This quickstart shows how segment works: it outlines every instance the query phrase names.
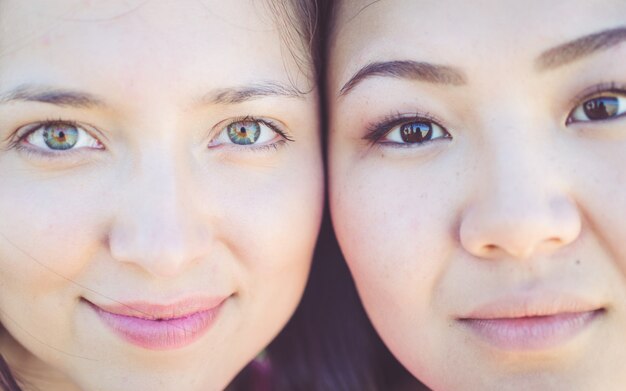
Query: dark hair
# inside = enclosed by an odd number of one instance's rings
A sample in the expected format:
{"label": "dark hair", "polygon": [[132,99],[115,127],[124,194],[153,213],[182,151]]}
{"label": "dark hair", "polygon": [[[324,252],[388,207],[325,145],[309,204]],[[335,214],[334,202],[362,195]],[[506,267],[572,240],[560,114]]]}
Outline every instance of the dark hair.
{"label": "dark hair", "polygon": [[5,360],[0,355],[0,389],[3,391],[21,391],[21,389],[17,383],[10,370]]}
{"label": "dark hair", "polygon": [[[320,26],[323,21],[323,16],[327,7],[325,0],[266,0],[267,5],[273,17],[279,33],[289,53],[284,53],[295,61],[300,71],[310,79],[311,91],[320,82],[320,73],[323,67],[323,47],[321,43],[322,36]],[[289,76],[293,78],[294,74]]]}
{"label": "dark hair", "polygon": [[[326,205],[320,234],[307,287],[300,305],[286,327],[267,349],[275,373],[272,390],[279,391],[377,391],[415,391],[428,389],[407,371],[388,350],[372,326],[361,303],[353,280],[341,252],[332,227],[329,210]],[[316,66],[319,90],[322,99],[326,97],[325,78],[325,61],[327,57],[328,41],[334,21],[333,12],[337,4],[336,0],[317,0],[318,19],[317,28],[321,34],[315,41],[319,47],[312,49],[313,61]],[[324,103],[321,107],[322,112],[324,156],[327,156],[327,107]]]}
{"label": "dark hair", "polygon": [[362,306],[353,281],[339,249],[327,209],[325,214],[308,284],[300,306],[286,327],[267,349],[274,373],[272,391],[354,391],[428,390],[400,365],[384,345],[371,325]]}

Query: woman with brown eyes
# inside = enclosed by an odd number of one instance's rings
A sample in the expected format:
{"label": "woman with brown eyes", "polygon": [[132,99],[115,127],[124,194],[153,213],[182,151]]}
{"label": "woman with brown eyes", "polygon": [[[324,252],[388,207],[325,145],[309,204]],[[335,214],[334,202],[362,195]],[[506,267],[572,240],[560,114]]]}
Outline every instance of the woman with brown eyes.
{"label": "woman with brown eyes", "polygon": [[[322,214],[323,176],[316,83],[315,3],[307,1],[162,1],[0,0],[0,389],[60,391],[173,390],[196,391],[222,390],[279,333],[297,306],[306,281]],[[246,371],[229,386],[229,390],[262,390],[287,376],[273,354],[287,355],[290,347],[280,341],[266,352],[261,371]]]}
{"label": "woman with brown eyes", "polygon": [[412,374],[434,390],[622,390],[626,388],[626,251],[622,243],[626,240],[626,64],[626,3],[619,1],[468,1],[347,0],[337,3],[329,43],[328,79],[330,204],[335,230],[369,318],[389,349]]}

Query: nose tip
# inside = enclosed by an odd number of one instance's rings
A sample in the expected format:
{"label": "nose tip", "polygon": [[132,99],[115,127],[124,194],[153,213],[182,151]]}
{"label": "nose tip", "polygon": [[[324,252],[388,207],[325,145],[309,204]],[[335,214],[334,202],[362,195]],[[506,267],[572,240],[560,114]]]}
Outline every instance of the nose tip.
{"label": "nose tip", "polygon": [[195,188],[193,179],[185,176],[189,170],[177,171],[172,168],[168,170],[146,170],[147,174],[130,176],[116,205],[108,232],[108,242],[110,254],[113,259],[126,264],[131,264],[154,276],[170,278],[181,274],[196,262],[204,257],[211,251],[213,237],[211,216],[200,194],[199,190]]}
{"label": "nose tip", "polygon": [[571,200],[563,198],[557,201],[548,203],[522,204],[519,208],[511,209],[492,205],[488,207],[482,205],[469,210],[463,218],[460,229],[460,238],[462,246],[470,253],[475,256],[483,259],[510,257],[517,259],[527,259],[541,253],[550,253],[573,242],[580,235],[581,223],[580,215],[576,206]]}
{"label": "nose tip", "polygon": [[155,277],[170,278],[178,276],[208,253],[211,246],[210,236],[205,230],[199,229],[191,230],[179,224],[165,224],[161,222],[155,224],[149,229],[138,227],[119,227],[111,232],[109,239],[110,252],[113,259],[120,262],[137,266]]}

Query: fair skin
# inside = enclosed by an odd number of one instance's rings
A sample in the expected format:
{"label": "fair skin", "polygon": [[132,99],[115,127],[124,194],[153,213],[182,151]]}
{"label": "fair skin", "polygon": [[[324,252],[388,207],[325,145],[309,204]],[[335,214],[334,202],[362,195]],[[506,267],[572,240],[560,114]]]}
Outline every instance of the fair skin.
{"label": "fair skin", "polygon": [[[318,128],[316,92],[290,53],[264,1],[38,1],[0,0],[0,12],[0,271],[0,352],[27,390],[221,390],[280,330],[295,309],[304,288],[321,216],[323,185]],[[149,347],[123,338],[109,326],[94,308],[138,302],[156,306],[208,297],[221,299],[209,329],[180,345],[139,330]],[[156,316],[145,322],[160,327]],[[237,134],[250,142],[238,144]]]}
{"label": "fair skin", "polygon": [[625,199],[626,161],[626,4],[621,1],[530,1],[437,1],[383,0],[378,2],[350,0],[340,6],[331,43],[329,74],[331,211],[338,238],[370,319],[390,350],[413,374],[434,390],[622,390],[626,388],[626,248]]}

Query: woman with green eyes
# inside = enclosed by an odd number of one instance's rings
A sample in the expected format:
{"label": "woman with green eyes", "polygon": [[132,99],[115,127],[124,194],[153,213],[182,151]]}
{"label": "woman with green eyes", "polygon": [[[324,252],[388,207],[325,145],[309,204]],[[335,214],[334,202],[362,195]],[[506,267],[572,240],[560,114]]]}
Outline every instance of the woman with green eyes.
{"label": "woman with green eyes", "polygon": [[[182,390],[189,391],[222,390],[280,331],[296,308],[305,285],[322,214],[323,180],[315,70],[314,3],[309,1],[147,1],[0,0],[0,299],[0,389],[62,391]],[[264,363],[247,384],[241,376],[228,388],[234,390],[259,390],[286,373]],[[273,359],[271,347],[265,357]]]}
{"label": "woman with green eyes", "polygon": [[622,1],[477,1],[378,1],[345,0],[337,3],[329,45],[328,80],[330,205],[337,236],[369,318],[391,352],[417,378],[434,390],[626,390],[626,224],[626,3]]}

